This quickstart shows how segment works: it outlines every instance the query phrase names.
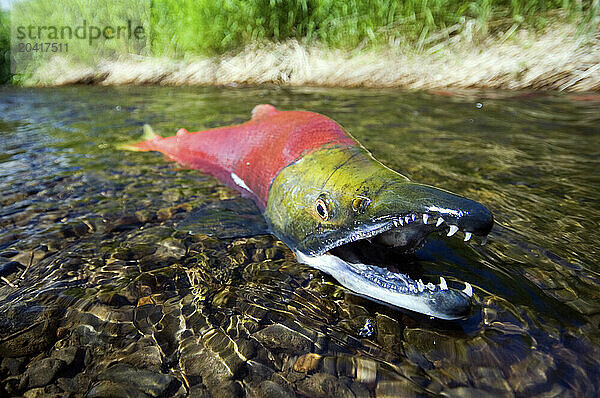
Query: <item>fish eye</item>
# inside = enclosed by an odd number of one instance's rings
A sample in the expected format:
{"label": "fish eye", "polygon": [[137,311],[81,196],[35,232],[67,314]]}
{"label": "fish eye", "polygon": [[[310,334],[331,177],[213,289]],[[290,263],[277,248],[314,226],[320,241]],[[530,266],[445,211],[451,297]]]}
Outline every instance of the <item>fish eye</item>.
{"label": "fish eye", "polygon": [[324,221],[328,220],[329,216],[329,213],[327,204],[323,198],[320,197],[316,200],[315,205],[315,209],[320,218]]}
{"label": "fish eye", "polygon": [[355,212],[359,213],[359,214],[364,212],[371,202],[369,198],[362,196],[357,196],[352,202],[352,207]]}

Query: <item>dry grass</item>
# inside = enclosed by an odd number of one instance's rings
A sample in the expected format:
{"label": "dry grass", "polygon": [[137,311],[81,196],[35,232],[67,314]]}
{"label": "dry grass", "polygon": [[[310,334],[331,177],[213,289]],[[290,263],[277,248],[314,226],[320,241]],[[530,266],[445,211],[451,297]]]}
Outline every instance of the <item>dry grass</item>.
{"label": "dry grass", "polygon": [[45,67],[39,69],[24,83],[30,85],[59,85],[79,83],[93,83],[105,85],[140,84],[185,85],[240,85],[275,84],[296,86],[375,87],[396,87],[420,89],[451,88],[543,89],[573,91],[600,91],[600,33],[592,37],[577,35],[575,26],[567,24],[556,24],[542,33],[531,33],[521,29],[515,32],[511,29],[477,44],[472,41],[468,26],[459,34],[421,52],[407,49],[398,43],[363,51],[333,50],[307,46],[293,40],[282,43],[248,47],[233,55],[178,61],[162,58],[133,58],[101,63],[92,68],[66,64],[65,60],[56,57]]}

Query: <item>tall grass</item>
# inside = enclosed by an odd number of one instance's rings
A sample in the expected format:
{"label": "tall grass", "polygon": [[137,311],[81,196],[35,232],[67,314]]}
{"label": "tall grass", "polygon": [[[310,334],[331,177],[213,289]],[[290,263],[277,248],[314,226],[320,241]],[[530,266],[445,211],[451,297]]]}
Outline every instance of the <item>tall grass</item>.
{"label": "tall grass", "polygon": [[[121,27],[126,32],[127,21],[131,21],[132,27],[142,25],[146,32],[150,32],[150,1],[122,0],[109,2],[109,8],[94,0],[25,0],[13,3],[11,10],[13,35],[14,33],[12,60],[16,68],[15,81],[27,79],[30,74],[51,62],[54,55],[47,47],[45,51],[37,49],[19,52],[16,43],[26,43],[32,46],[42,43],[60,43],[61,50],[55,52],[59,55],[67,57],[72,61],[81,64],[93,65],[101,60],[114,58],[126,54],[136,54],[151,55],[149,50],[150,36],[146,35],[141,39],[130,38],[126,33],[117,35],[117,27]],[[113,38],[105,40],[100,31],[105,27],[110,27]],[[97,38],[93,39],[89,29],[93,25],[97,30]],[[56,29],[54,38],[50,38],[48,26]],[[40,35],[34,27],[47,29]],[[77,38],[77,29],[81,29],[81,38]],[[33,33],[27,34],[29,26],[32,26]],[[16,27],[24,28],[20,33]]]}
{"label": "tall grass", "polygon": [[393,39],[398,39],[410,45],[421,43],[428,37],[439,32],[443,32],[467,19],[476,19],[481,32],[485,34],[502,25],[530,26],[540,29],[546,25],[548,18],[566,18],[593,23],[593,16],[598,14],[598,1],[562,0],[382,0],[227,0],[223,1],[201,0],[155,0],[152,9],[153,41],[153,53],[164,55],[184,55],[191,54],[214,55],[235,49],[246,44],[269,40],[276,41],[292,38],[300,39],[336,48],[351,48],[367,43],[381,43]]}

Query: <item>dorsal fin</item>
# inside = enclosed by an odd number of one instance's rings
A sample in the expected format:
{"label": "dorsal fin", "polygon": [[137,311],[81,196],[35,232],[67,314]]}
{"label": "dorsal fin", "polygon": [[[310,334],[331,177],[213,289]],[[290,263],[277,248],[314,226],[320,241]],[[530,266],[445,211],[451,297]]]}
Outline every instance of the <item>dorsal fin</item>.
{"label": "dorsal fin", "polygon": [[251,113],[252,114],[252,118],[253,120],[257,120],[268,116],[272,116],[279,111],[273,106],[269,104],[261,104],[254,107]]}

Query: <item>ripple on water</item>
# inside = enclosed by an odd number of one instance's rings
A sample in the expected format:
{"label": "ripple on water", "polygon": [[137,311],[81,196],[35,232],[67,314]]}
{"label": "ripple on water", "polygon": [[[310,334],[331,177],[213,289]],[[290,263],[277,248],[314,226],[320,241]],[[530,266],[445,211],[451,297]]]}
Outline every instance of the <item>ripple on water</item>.
{"label": "ripple on water", "polygon": [[[190,396],[296,396],[374,396],[473,395],[530,396],[597,396],[600,308],[597,242],[599,237],[598,121],[597,103],[578,103],[561,96],[520,97],[516,94],[465,92],[452,97],[381,90],[294,89],[290,90],[144,87],[126,88],[81,87],[53,89],[0,88],[0,272],[0,395],[101,396],[113,395]],[[499,221],[489,244],[483,248],[442,237],[434,237],[410,264],[429,278],[445,275],[449,283],[472,282],[477,306],[469,320],[445,323],[385,307],[355,296],[318,271],[297,263],[287,247],[268,234],[252,203],[205,175],[166,163],[160,155],[116,152],[111,144],[138,138],[141,124],[148,122],[161,132],[219,126],[246,119],[251,106],[267,101],[286,109],[309,109],[327,114],[344,125],[380,160],[418,181],[444,187],[487,204]],[[137,113],[114,112],[116,104]],[[24,106],[13,108],[16,99]]]}

